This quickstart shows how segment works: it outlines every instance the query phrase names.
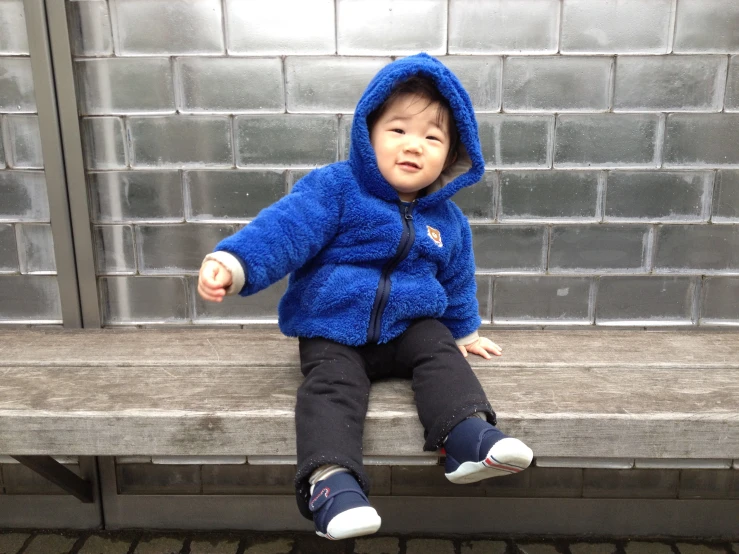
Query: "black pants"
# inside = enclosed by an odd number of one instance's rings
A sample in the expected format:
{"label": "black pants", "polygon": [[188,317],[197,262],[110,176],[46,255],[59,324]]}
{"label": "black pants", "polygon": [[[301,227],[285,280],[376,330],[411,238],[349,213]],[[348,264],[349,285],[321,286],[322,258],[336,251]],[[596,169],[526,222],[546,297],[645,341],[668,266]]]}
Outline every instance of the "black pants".
{"label": "black pants", "polygon": [[295,415],[298,463],[295,483],[299,509],[306,518],[313,518],[307,507],[309,499],[308,477],[318,466],[335,464],[349,469],[358,480],[365,493],[369,493],[369,481],[362,464],[362,439],[371,381],[389,377],[410,378],[420,420],[425,430],[425,451],[436,451],[454,425],[476,412],[486,413],[488,421],[495,425],[495,415],[480,384],[446,326],[433,318],[415,321],[402,335],[387,343],[351,347],[323,338],[299,339],[301,370],[305,379],[298,391]]}

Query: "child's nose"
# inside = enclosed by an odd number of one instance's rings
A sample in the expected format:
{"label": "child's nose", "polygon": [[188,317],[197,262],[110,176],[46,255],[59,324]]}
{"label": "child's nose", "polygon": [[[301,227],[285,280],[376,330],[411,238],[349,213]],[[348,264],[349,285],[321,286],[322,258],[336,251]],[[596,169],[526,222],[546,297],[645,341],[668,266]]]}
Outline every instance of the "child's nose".
{"label": "child's nose", "polygon": [[422,150],[421,144],[419,140],[411,137],[405,142],[404,150],[408,152],[420,153]]}

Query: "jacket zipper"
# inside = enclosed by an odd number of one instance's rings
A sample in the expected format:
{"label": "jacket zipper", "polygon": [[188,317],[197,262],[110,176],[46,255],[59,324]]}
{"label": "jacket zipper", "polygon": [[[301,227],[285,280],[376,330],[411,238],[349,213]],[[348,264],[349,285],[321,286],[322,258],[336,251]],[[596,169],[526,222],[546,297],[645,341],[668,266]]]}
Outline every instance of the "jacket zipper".
{"label": "jacket zipper", "polygon": [[395,269],[407,256],[410,251],[415,239],[415,231],[412,222],[413,218],[412,213],[416,200],[404,206],[400,205],[403,228],[399,246],[394,257],[388,261],[383,269],[376,294],[371,314],[367,342],[370,343],[375,343],[379,340],[381,332],[381,320],[389,298],[391,285],[390,280],[390,275]]}

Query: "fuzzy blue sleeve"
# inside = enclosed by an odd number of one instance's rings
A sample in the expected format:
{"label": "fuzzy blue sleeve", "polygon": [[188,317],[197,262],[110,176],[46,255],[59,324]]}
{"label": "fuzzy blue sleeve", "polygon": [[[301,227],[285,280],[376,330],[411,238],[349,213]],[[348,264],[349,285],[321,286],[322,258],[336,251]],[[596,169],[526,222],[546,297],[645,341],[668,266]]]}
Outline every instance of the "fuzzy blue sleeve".
{"label": "fuzzy blue sleeve", "polygon": [[476,293],[475,266],[471,230],[468,222],[459,209],[455,210],[461,229],[461,241],[447,266],[439,275],[439,279],[446,292],[448,300],[447,308],[440,319],[450,330],[454,338],[458,339],[474,333],[480,327],[481,321]]}
{"label": "fuzzy blue sleeve", "polygon": [[254,220],[239,231],[216,245],[215,251],[225,251],[237,257],[245,268],[246,282],[239,295],[248,296],[266,288],[302,266],[322,249],[335,234],[339,224],[341,187],[331,177],[330,170],[324,168],[310,173],[297,182],[290,193],[271,206],[261,211]]}

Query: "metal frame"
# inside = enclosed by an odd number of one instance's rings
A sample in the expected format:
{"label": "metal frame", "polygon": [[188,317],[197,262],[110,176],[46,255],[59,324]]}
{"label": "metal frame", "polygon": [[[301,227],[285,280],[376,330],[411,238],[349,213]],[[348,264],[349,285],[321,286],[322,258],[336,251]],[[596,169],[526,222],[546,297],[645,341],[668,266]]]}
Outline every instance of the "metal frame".
{"label": "metal frame", "polygon": [[[24,0],[24,7],[44,163],[44,168],[50,212],[63,324],[66,328],[101,327],[94,264],[92,240],[79,126],[79,119],[65,7],[65,2],[53,1],[47,4],[44,0]],[[79,477],[49,456],[15,456],[16,460],[69,493],[86,504],[96,504],[92,481]]]}
{"label": "metal frame", "polygon": [[20,495],[4,494],[0,495],[0,528],[9,529],[51,528],[62,529],[81,529],[88,530],[105,528],[103,518],[96,458],[90,457],[79,457],[79,464],[80,472],[83,477],[91,482],[91,490],[93,503],[83,503],[71,495],[30,494]]}
{"label": "metal frame", "polygon": [[43,0],[24,0],[24,7],[41,139],[54,246],[64,326],[77,328],[82,326],[72,230],[67,194],[65,169],[59,129],[54,77],[47,31],[46,13]]}
{"label": "metal frame", "polygon": [[91,481],[78,476],[50,456],[10,456],[17,461],[56,485],[86,504],[94,503],[93,487]]}
{"label": "metal frame", "polygon": [[102,325],[98,301],[93,249],[74,77],[66,13],[66,3],[61,1],[24,0],[24,5],[41,138],[55,252],[64,326],[72,328],[98,328]]}
{"label": "metal frame", "polygon": [[[701,500],[623,498],[619,499],[579,498],[547,498],[372,496],[372,502],[383,518],[382,533],[462,534],[467,535],[499,534],[507,536],[532,535],[639,537],[659,536],[732,538],[736,536],[736,519],[739,512],[739,499]],[[99,462],[102,501],[107,529],[143,529],[202,530],[311,531],[313,525],[299,515],[294,496],[280,495],[120,495],[117,490],[115,461],[113,457],[100,457]]]}

